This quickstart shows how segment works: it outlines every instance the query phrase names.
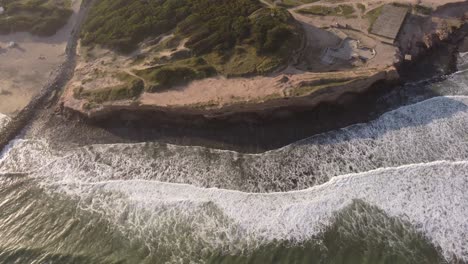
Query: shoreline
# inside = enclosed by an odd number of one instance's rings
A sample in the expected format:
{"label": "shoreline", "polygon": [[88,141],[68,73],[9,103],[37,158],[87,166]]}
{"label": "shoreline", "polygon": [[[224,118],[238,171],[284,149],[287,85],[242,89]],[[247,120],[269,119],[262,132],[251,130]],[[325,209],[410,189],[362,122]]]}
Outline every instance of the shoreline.
{"label": "shoreline", "polygon": [[[415,76],[406,76],[405,85],[381,85],[358,94],[345,94],[340,100],[340,104],[332,103],[322,103],[313,108],[291,109],[282,109],[261,115],[257,113],[243,113],[227,117],[207,119],[202,117],[160,114],[156,118],[154,112],[139,113],[140,119],[132,119],[135,115],[131,114],[124,120],[119,117],[129,114],[122,112],[110,118],[99,120],[90,120],[74,112],[64,112],[58,115],[44,116],[46,122],[49,129],[42,127],[42,134],[46,133],[56,147],[60,148],[64,146],[61,142],[74,146],[82,146],[94,144],[134,143],[141,142],[154,141],[171,144],[189,146],[201,146],[217,149],[231,150],[243,153],[260,153],[278,148],[318,134],[360,123],[368,122],[377,118],[384,113],[408,104],[414,103],[411,98],[418,98],[415,102],[442,95],[431,89],[432,83],[438,83],[457,70],[453,67],[445,67],[442,74],[436,66],[446,64],[455,65],[457,50],[455,43],[450,45],[442,45],[434,48],[432,57],[424,57],[420,63],[416,62],[408,66],[413,68],[419,65],[422,69],[413,71]],[[420,71],[425,71],[430,77],[418,75]],[[52,127],[57,128],[60,132],[53,131]],[[448,52],[452,56],[445,56]],[[447,62],[448,57],[451,61]]]}
{"label": "shoreline", "polygon": [[[46,116],[47,127],[43,130],[36,131],[30,136],[47,134],[50,143],[58,148],[65,148],[98,144],[109,144],[151,142],[157,142],[185,146],[201,146],[214,149],[228,150],[243,153],[259,153],[280,148],[315,135],[339,129],[360,123],[365,123],[375,119],[387,112],[412,103],[407,101],[409,97],[419,97],[423,100],[439,96],[430,89],[431,81],[425,81],[426,85],[416,87],[394,86],[382,87],[353,96],[348,94],[341,105],[326,103],[321,104],[312,109],[297,109],[297,113],[280,112],[275,116],[260,116],[253,114],[243,114],[226,119],[211,120],[188,118],[176,123],[171,116],[163,116],[164,120],[160,119],[156,120],[142,119],[123,122],[118,118],[103,120],[99,122],[91,122],[76,115],[72,116],[55,115],[50,117]],[[444,81],[444,76],[433,77],[435,82]]]}
{"label": "shoreline", "polygon": [[207,122],[221,120],[242,120],[243,115],[250,116],[254,115],[259,117],[258,122],[265,117],[271,118],[276,116],[280,118],[294,113],[312,109],[321,104],[336,104],[340,105],[350,95],[360,94],[383,86],[386,87],[399,84],[399,79],[396,69],[391,68],[385,71],[377,71],[371,72],[371,76],[353,80],[348,84],[332,86],[312,92],[304,96],[293,97],[285,96],[277,98],[267,99],[259,102],[243,101],[212,108],[208,107],[194,105],[180,106],[166,106],[140,105],[136,106],[124,104],[114,104],[104,105],[97,109],[85,112],[65,106],[60,105],[60,112],[64,113],[69,116],[78,115],[81,119],[86,119],[93,123],[102,121],[106,119],[121,119],[122,122],[139,120],[171,122],[174,123],[192,123],[191,119],[198,120],[193,123],[199,123],[201,119]]}
{"label": "shoreline", "polygon": [[4,149],[10,142],[12,140],[17,137],[33,118],[37,115],[37,111],[41,108],[46,108],[51,107],[54,101],[58,100],[58,97],[62,89],[73,75],[76,62],[76,48],[79,36],[80,28],[92,1],[82,1],[77,15],[75,24],[71,33],[71,37],[68,39],[65,50],[65,59],[58,68],[53,71],[49,80],[29,102],[26,106],[17,113],[10,121],[5,128],[0,131],[0,150]]}
{"label": "shoreline", "polygon": [[[42,96],[42,103],[31,103],[34,107],[28,110],[30,115],[23,118],[20,126],[10,123],[8,132],[2,132],[0,139],[6,142],[2,147],[15,137],[31,121],[27,129],[23,131],[26,138],[31,138],[42,134],[58,147],[63,143],[68,146],[79,146],[98,143],[130,143],[146,141],[158,141],[162,143],[197,146],[238,151],[245,153],[258,153],[281,147],[308,137],[354,124],[366,122],[376,118],[385,112],[406,104],[408,99],[398,95],[402,86],[381,83],[360,93],[343,93],[337,101],[317,103],[314,107],[300,107],[278,108],[273,111],[253,112],[243,112],[232,115],[216,116],[209,119],[202,116],[184,115],[177,113],[173,115],[162,112],[157,115],[153,110],[138,114],[123,111],[111,118],[91,120],[78,113],[65,110],[61,112],[57,111],[58,96],[63,86],[48,87],[54,91]],[[424,71],[429,68],[429,77],[433,77],[437,80],[443,79],[444,75],[454,71],[450,66],[442,75],[435,66],[448,63],[433,62],[441,58],[430,58],[432,65],[416,60],[407,66],[411,68],[419,63]],[[460,38],[457,43],[442,43],[429,51],[436,57],[441,53],[451,53],[451,60],[456,54],[456,47],[447,52],[443,50],[458,43]],[[429,78],[415,73],[416,76],[404,76],[403,81],[410,82]],[[419,89],[425,99],[439,95],[427,88]],[[390,94],[396,97],[387,102],[384,98]],[[10,134],[9,139],[5,138],[3,134]],[[414,96],[421,96],[416,90]],[[12,132],[11,127],[18,130]],[[452,61],[447,64],[456,64]],[[448,57],[442,54],[441,57]]]}
{"label": "shoreline", "polygon": [[[339,106],[357,94],[361,94],[382,86],[392,86],[419,79],[410,72],[429,59],[436,50],[442,46],[454,46],[467,36],[466,16],[459,16],[454,7],[461,5],[464,9],[465,3],[448,4],[437,10],[439,17],[435,16],[438,26],[447,22],[442,19],[444,12],[448,12],[457,22],[441,29],[436,27],[419,33],[418,38],[407,43],[409,47],[402,47],[398,43],[399,51],[395,55],[399,59],[384,67],[367,67],[326,72],[310,72],[282,73],[264,78],[236,79],[219,80],[215,78],[204,81],[195,81],[191,84],[175,88],[174,90],[155,94],[145,93],[132,99],[95,103],[82,98],[75,98],[73,89],[81,79],[72,79],[61,98],[57,111],[69,117],[76,117],[91,123],[104,122],[108,119],[119,120],[124,123],[138,121],[169,123],[195,124],[213,122],[220,120],[231,122],[244,121],[261,123],[263,119],[279,119],[316,108],[320,104],[335,104]],[[449,59],[442,63],[449,68],[446,72],[455,71],[453,59],[456,50],[452,50]],[[422,72],[421,78],[429,78],[435,75]],[[405,53],[412,51],[411,59],[406,60]],[[418,46],[414,54],[413,44]],[[255,89],[257,85],[260,89]]]}

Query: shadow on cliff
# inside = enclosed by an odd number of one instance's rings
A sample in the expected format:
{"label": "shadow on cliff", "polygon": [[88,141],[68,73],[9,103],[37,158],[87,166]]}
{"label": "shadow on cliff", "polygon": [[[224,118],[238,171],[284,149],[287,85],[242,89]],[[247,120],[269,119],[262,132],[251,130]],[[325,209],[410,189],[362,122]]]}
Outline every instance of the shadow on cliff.
{"label": "shadow on cliff", "polygon": [[[463,78],[467,73],[456,73],[461,80],[458,80],[461,92],[453,92],[451,86],[455,85],[450,79],[450,74],[456,71],[456,45],[445,45],[431,51],[428,55],[410,65],[402,65],[400,75],[407,84],[394,86],[378,82],[373,89],[361,94],[346,94],[333,103],[323,103],[312,109],[282,109],[261,113],[245,113],[228,117],[208,120],[200,116],[177,116],[154,112],[144,112],[136,114],[123,112],[117,113],[111,117],[94,123],[90,126],[77,123],[73,126],[64,127],[60,134],[52,135],[65,141],[83,145],[98,143],[130,143],[151,141],[190,146],[205,146],[210,148],[225,149],[248,153],[258,153],[282,147],[291,144],[318,134],[377,119],[385,113],[406,105],[411,105],[438,96],[459,94],[468,96],[468,78]],[[378,137],[390,131],[406,127],[424,125],[439,119],[447,118],[461,111],[466,111],[466,105],[458,101],[444,97],[441,112],[429,107],[428,111],[433,110],[430,115],[423,115],[423,112],[413,113],[414,121],[410,116],[394,115],[400,120],[379,129],[379,134],[365,135],[353,135],[343,140],[349,140],[353,137]],[[61,126],[62,120],[50,121],[50,127]],[[83,129],[83,133],[77,133],[78,129]]]}
{"label": "shadow on cliff", "polygon": [[[348,94],[341,97],[339,103],[332,104],[324,103],[312,109],[279,110],[265,114],[244,114],[221,120],[206,120],[194,118],[187,120],[178,120],[175,124],[170,116],[166,116],[163,121],[146,116],[139,120],[128,120],[123,123],[119,117],[101,122],[97,126],[111,134],[116,142],[133,142],[156,141],[180,145],[201,145],[212,148],[227,149],[242,152],[256,153],[282,147],[318,134],[338,129],[359,123],[365,123],[378,118],[388,111],[394,110],[402,106],[413,104],[442,95],[432,89],[434,82],[430,81],[395,87],[378,86],[373,91],[362,94]],[[394,122],[386,124],[379,128],[378,134],[354,134],[341,140],[350,140],[354,137],[378,137],[388,132],[406,127],[424,125],[439,119],[447,118],[461,111],[467,111],[467,106],[461,102],[442,96],[437,105],[422,103],[420,107],[413,107],[406,110],[394,112]],[[440,111],[433,107],[443,107]],[[436,82],[445,82],[442,78]],[[422,109],[415,112],[415,109]],[[176,119],[181,117],[172,117]]]}
{"label": "shadow on cliff", "polygon": [[402,107],[393,111],[388,112],[382,115],[377,119],[364,124],[357,124],[347,128],[339,129],[327,134],[327,137],[313,137],[295,143],[295,145],[324,144],[324,145],[341,143],[342,142],[352,142],[357,139],[364,139],[375,140],[383,137],[389,133],[413,127],[422,127],[429,124],[437,122],[441,120],[450,118],[459,113],[468,113],[468,105],[460,101],[448,97],[440,96],[421,102],[407,106]]}

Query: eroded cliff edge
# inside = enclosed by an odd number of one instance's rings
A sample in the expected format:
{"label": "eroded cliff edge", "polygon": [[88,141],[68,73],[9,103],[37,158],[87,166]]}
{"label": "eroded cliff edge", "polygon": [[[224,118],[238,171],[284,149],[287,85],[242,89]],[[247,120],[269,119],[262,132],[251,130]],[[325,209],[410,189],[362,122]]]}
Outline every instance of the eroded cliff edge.
{"label": "eroded cliff edge", "polygon": [[[162,114],[167,115],[199,116],[206,118],[225,117],[241,113],[263,113],[280,109],[310,109],[322,103],[340,103],[340,98],[347,94],[357,94],[401,81],[398,70],[401,66],[416,63],[420,58],[438,46],[460,41],[465,35],[466,12],[468,8],[466,3],[435,4],[429,13],[421,14],[419,9],[410,5],[402,5],[408,9],[408,13],[396,39],[390,39],[370,33],[364,28],[370,28],[375,21],[368,17],[375,12],[382,12],[383,5],[378,6],[371,2],[364,10],[357,11],[359,6],[351,2],[349,6],[355,6],[356,17],[343,17],[333,24],[322,17],[304,15],[300,8],[309,8],[309,5],[295,7],[288,10],[304,29],[301,45],[290,57],[285,65],[267,73],[247,77],[242,74],[234,77],[208,76],[166,89],[151,91],[142,88],[141,93],[121,97],[114,90],[104,91],[106,98],[115,92],[117,100],[95,100],[93,96],[103,97],[100,87],[107,86],[118,87],[124,85],[130,77],[134,85],[148,86],[149,80],[145,74],[148,69],[156,69],[169,62],[186,60],[187,39],[174,40],[173,46],[160,46],[172,40],[170,35],[148,40],[139,46],[138,52],[128,55],[122,54],[100,46],[78,48],[79,61],[74,75],[62,97],[60,107],[63,112],[76,113],[89,119],[97,120],[118,114],[124,119],[156,118]],[[212,57],[204,56],[202,61],[190,62],[197,69],[208,65]],[[340,55],[351,48],[349,59]],[[323,42],[321,46],[314,43],[319,39]],[[122,78],[122,72],[128,75]]]}

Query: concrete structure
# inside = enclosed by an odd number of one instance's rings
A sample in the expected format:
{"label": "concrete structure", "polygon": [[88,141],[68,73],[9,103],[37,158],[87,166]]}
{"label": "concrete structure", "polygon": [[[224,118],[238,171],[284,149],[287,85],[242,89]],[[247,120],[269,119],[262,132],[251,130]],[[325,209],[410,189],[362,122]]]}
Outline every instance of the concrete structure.
{"label": "concrete structure", "polygon": [[371,33],[380,36],[390,39],[394,42],[398,35],[408,13],[408,7],[400,7],[388,4],[388,5],[383,6],[381,14],[377,19],[372,27]]}
{"label": "concrete structure", "polygon": [[340,46],[334,47],[330,47],[325,50],[322,54],[321,61],[325,64],[330,65],[334,64],[338,61],[345,61],[350,62],[354,61],[359,60],[363,62],[366,62],[374,58],[376,54],[374,50],[369,48],[361,47],[359,40],[352,39],[348,37],[344,38],[339,45]]}

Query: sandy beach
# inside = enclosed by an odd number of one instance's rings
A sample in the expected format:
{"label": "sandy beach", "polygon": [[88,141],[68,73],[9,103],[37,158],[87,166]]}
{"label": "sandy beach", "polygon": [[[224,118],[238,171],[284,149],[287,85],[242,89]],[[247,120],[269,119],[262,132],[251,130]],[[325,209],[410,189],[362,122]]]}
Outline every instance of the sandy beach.
{"label": "sandy beach", "polygon": [[[28,104],[30,100],[47,82],[53,72],[63,62],[65,58],[64,54],[67,43],[72,31],[76,20],[76,16],[81,4],[81,0],[73,0],[73,7],[74,13],[66,25],[52,37],[39,37],[23,32],[5,35],[0,35],[0,113],[12,116]],[[15,47],[9,47],[11,42],[15,43]]]}

